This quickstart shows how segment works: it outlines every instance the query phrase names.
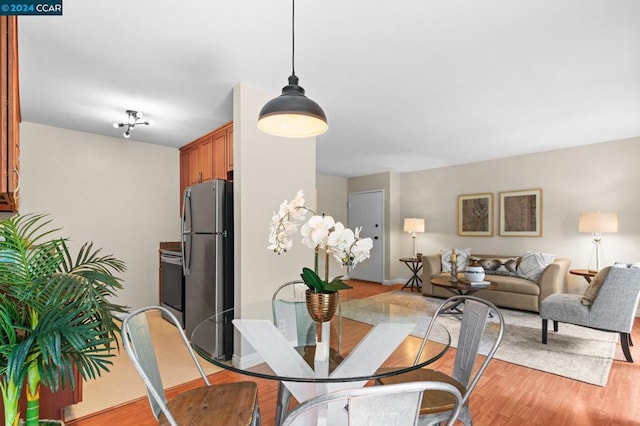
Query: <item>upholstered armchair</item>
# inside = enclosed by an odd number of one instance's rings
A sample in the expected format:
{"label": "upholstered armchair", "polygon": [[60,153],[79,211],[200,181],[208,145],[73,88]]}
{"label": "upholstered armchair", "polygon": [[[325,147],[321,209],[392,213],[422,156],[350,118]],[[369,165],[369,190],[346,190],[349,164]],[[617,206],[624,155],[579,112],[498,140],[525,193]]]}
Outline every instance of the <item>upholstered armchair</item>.
{"label": "upholstered armchair", "polygon": [[613,267],[605,268],[596,275],[583,295],[558,293],[550,295],[541,302],[540,315],[542,319],[542,343],[547,343],[547,332],[548,320],[552,320],[554,324],[554,331],[558,332],[558,323],[562,322],[620,334],[621,344],[626,361],[633,362],[629,348],[632,344],[630,334],[632,329],[640,294],[640,268],[630,268],[626,267]]}

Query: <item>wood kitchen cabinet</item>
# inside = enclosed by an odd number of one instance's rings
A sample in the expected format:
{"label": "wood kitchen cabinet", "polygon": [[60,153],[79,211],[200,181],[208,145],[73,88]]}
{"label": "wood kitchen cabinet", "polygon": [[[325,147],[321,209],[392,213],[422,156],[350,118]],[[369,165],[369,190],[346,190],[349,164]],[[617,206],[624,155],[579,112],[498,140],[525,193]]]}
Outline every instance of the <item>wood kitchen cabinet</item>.
{"label": "wood kitchen cabinet", "polygon": [[184,191],[188,186],[214,179],[218,179],[233,180],[233,122],[230,122],[217,129],[180,148],[180,206],[181,210]]}
{"label": "wood kitchen cabinet", "polygon": [[227,139],[226,143],[227,149],[226,153],[227,159],[227,180],[233,180],[233,125],[228,126],[226,131]]}
{"label": "wood kitchen cabinet", "polygon": [[190,148],[189,161],[189,165],[190,175],[189,184],[201,183],[213,179],[213,169],[212,165],[213,161],[213,141],[211,136],[205,136],[196,142],[193,147]]}
{"label": "wood kitchen cabinet", "polygon": [[1,106],[0,129],[0,211],[18,212],[19,171],[19,124],[21,120],[19,97],[18,64],[17,16],[0,16],[0,102]]}

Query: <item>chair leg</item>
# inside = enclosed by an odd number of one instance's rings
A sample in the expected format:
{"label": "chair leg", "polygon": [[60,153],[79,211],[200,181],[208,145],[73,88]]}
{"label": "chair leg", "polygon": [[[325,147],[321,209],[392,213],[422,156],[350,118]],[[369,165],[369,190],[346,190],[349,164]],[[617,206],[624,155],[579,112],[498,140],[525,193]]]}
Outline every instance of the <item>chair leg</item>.
{"label": "chair leg", "polygon": [[632,356],[631,355],[629,346],[630,342],[630,334],[628,333],[620,333],[620,337],[622,349],[626,359],[629,362],[633,362]]}
{"label": "chair leg", "polygon": [[252,426],[261,426],[261,416],[258,404],[255,405],[252,422]]}
{"label": "chair leg", "polygon": [[545,344],[547,343],[548,321],[547,319],[542,319],[542,343]]}
{"label": "chair leg", "polygon": [[284,384],[281,382],[279,382],[278,387],[277,404],[276,408],[275,425],[280,426],[287,414],[291,397],[291,394]]}
{"label": "chair leg", "polygon": [[628,338],[630,346],[633,346],[632,337],[631,339],[631,335],[629,332],[628,337]]}
{"label": "chair leg", "polygon": [[558,321],[555,321],[554,319],[553,324],[554,332],[558,332]]}

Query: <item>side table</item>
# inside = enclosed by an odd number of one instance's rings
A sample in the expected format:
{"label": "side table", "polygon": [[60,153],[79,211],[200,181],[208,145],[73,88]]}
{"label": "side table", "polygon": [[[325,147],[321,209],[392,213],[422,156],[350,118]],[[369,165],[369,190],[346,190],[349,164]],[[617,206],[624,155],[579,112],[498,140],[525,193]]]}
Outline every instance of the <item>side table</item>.
{"label": "side table", "polygon": [[411,277],[401,289],[404,290],[407,286],[412,290],[420,291],[422,287],[422,278],[418,275],[422,269],[423,266],[420,258],[400,258],[399,260],[404,263],[405,263],[412,273]]}
{"label": "side table", "polygon": [[592,278],[597,274],[597,271],[590,270],[586,269],[572,269],[568,272],[571,274],[581,276],[589,283],[590,283]]}

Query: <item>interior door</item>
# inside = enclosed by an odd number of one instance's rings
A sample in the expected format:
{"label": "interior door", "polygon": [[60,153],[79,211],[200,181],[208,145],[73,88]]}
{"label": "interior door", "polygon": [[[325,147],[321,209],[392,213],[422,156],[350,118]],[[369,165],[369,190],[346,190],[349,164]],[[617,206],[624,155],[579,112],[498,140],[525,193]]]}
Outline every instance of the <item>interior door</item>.
{"label": "interior door", "polygon": [[348,197],[348,220],[349,228],[354,229],[357,227],[362,227],[360,234],[361,238],[370,237],[373,241],[373,247],[370,253],[370,258],[365,261],[349,271],[349,278],[382,283],[383,277],[384,253],[384,240],[383,211],[384,195],[382,190],[364,192],[350,193]]}

